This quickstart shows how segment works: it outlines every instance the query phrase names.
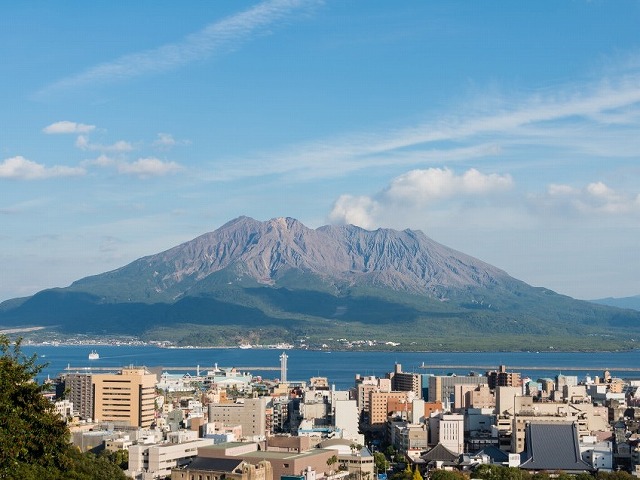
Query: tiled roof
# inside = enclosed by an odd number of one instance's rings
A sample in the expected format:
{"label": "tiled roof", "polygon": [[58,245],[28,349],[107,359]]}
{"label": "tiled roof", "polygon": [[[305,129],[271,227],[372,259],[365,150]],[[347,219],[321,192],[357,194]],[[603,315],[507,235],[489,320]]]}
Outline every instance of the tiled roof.
{"label": "tiled roof", "polygon": [[521,456],[522,460],[520,468],[531,470],[590,471],[594,469],[587,463],[583,461],[580,454],[577,427],[576,423],[541,423],[531,422],[526,425],[525,437],[526,449]]}
{"label": "tiled roof", "polygon": [[458,461],[459,455],[455,453],[448,449],[439,442],[437,445],[427,452],[420,457],[427,462],[432,461],[438,461],[453,462]]}
{"label": "tiled roof", "polygon": [[490,457],[493,463],[499,463],[508,462],[509,458],[508,454],[496,447],[492,445],[486,447],[475,454],[482,454],[486,455]]}

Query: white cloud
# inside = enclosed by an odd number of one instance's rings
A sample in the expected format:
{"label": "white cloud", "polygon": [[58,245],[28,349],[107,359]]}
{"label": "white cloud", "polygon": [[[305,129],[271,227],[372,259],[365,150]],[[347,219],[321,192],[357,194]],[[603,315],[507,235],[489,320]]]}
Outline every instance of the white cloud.
{"label": "white cloud", "polygon": [[449,169],[430,168],[423,170],[413,170],[394,179],[384,195],[392,199],[408,201],[415,203],[424,203],[434,199],[450,198],[457,195],[481,195],[508,190],[513,186],[513,181],[510,175],[484,174],[475,169],[470,169],[460,176]]}
{"label": "white cloud", "polygon": [[68,121],[59,121],[47,126],[43,128],[43,132],[47,134],[76,134],[89,133],[95,129],[95,125],[90,125]]}
{"label": "white cloud", "polygon": [[79,135],[76,140],[75,145],[78,148],[85,151],[119,152],[129,152],[134,149],[131,143],[124,141],[118,141],[111,145],[94,144],[90,142],[88,137],[84,135]]}
{"label": "white cloud", "polygon": [[123,162],[117,163],[117,169],[119,173],[134,175],[144,178],[155,176],[162,176],[180,171],[183,168],[177,163],[172,161],[166,162],[156,158],[150,157],[148,158],[141,158],[131,163]]}
{"label": "white cloud", "polygon": [[553,196],[560,196],[573,195],[579,191],[570,186],[561,184],[548,184],[547,191],[548,195]]}
{"label": "white cloud", "polygon": [[600,197],[604,199],[610,198],[615,195],[614,191],[602,182],[595,182],[588,185],[586,189],[589,194],[595,197]]}
{"label": "white cloud", "polygon": [[84,165],[90,166],[107,167],[114,166],[118,163],[116,160],[104,154],[92,160],[86,160],[81,163]]}
{"label": "white cloud", "polygon": [[635,133],[640,127],[640,71],[589,84],[572,84],[559,87],[554,95],[537,94],[525,97],[483,99],[482,108],[474,109],[468,107],[472,99],[458,112],[432,121],[396,129],[353,133],[291,146],[279,150],[242,155],[242,163],[236,157],[216,162],[216,181],[279,174],[291,178],[307,180],[333,177],[373,168],[407,166],[423,167],[436,162],[440,164],[477,158],[497,158],[506,163],[512,157],[514,164],[523,165],[522,155],[526,155],[529,163],[543,163],[549,160],[544,157],[532,158],[531,149],[552,148],[566,159],[582,159],[593,157],[637,158],[640,154],[640,137]]}
{"label": "white cloud", "polygon": [[375,215],[378,205],[376,201],[369,197],[365,196],[360,196],[356,197],[349,195],[341,195],[336,201],[330,214],[329,218],[332,223],[343,224],[352,224],[367,229],[371,229],[375,227]]}
{"label": "white cloud", "polygon": [[531,195],[531,204],[535,210],[543,209],[550,214],[568,217],[577,215],[581,217],[594,215],[603,216],[635,215],[640,214],[640,194],[617,191],[601,181],[588,183],[583,189],[561,184],[552,184],[548,186],[546,194],[541,196]]}
{"label": "white cloud", "polygon": [[152,144],[156,147],[161,148],[170,148],[176,145],[176,141],[171,134],[165,133],[158,133],[156,141]]}
{"label": "white cloud", "polygon": [[172,70],[182,66],[238,47],[254,35],[266,32],[269,26],[275,24],[298,9],[315,5],[317,1],[295,0],[271,0],[259,4],[249,9],[208,25],[203,29],[189,35],[179,42],[144,51],[123,56],[115,60],[92,67],[79,74],[61,80],[40,90],[36,95],[41,96],[53,91],[103,82],[133,78],[138,76]]}
{"label": "white cloud", "polygon": [[86,160],[82,162],[82,166],[93,166],[103,168],[113,168],[120,174],[137,176],[141,178],[145,178],[176,173],[184,169],[181,165],[172,161],[163,161],[154,157],[142,158],[132,162],[127,161],[123,159],[112,157],[104,154],[94,159]]}
{"label": "white cloud", "polygon": [[17,156],[6,159],[0,163],[0,178],[12,179],[31,180],[43,179],[57,177],[79,176],[87,173],[83,168],[79,167],[56,166],[50,167],[37,163],[20,156]]}
{"label": "white cloud", "polygon": [[191,143],[187,140],[182,140],[178,141],[171,134],[167,133],[158,133],[156,139],[153,143],[153,147],[163,150],[167,150],[175,146],[181,146],[188,145]]}
{"label": "white cloud", "polygon": [[486,198],[510,190],[513,186],[513,181],[510,175],[484,174],[475,169],[470,169],[460,175],[447,168],[430,168],[422,170],[412,170],[393,179],[388,187],[371,197],[361,196],[341,195],[336,201],[329,215],[330,221],[334,223],[347,223],[369,228],[384,224],[385,219],[393,218],[399,211],[417,211],[427,204],[449,200],[456,201],[471,197],[481,197]]}

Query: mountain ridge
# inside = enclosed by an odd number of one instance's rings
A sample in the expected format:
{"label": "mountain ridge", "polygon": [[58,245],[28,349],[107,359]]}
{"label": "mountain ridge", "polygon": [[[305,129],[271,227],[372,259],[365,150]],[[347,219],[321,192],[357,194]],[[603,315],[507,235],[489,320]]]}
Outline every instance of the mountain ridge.
{"label": "mountain ridge", "polygon": [[256,337],[291,342],[306,338],[324,344],[331,338],[376,336],[406,345],[412,342],[430,348],[471,349],[462,333],[473,339],[473,348],[502,346],[517,349],[535,342],[543,345],[561,342],[576,348],[630,346],[629,332],[640,334],[640,312],[632,312],[572,299],[543,288],[530,286],[489,264],[436,242],[420,231],[383,229],[371,231],[350,225],[327,225],[312,230],[294,218],[280,217],[261,222],[248,217],[237,217],[214,230],[159,253],[143,257],[117,269],[80,279],[65,288],[45,290],[21,301],[11,300],[0,304],[0,325],[38,324],[69,333],[108,332],[134,334],[147,339],[166,339],[173,336],[176,341],[216,345],[231,345]]}

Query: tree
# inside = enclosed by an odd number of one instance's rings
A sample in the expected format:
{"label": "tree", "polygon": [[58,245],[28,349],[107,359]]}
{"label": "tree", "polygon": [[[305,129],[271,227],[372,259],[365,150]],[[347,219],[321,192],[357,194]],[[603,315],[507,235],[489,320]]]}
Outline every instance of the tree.
{"label": "tree", "polygon": [[389,468],[389,463],[385,455],[381,452],[374,452],[373,455],[374,457],[375,467],[378,472],[386,472]]}
{"label": "tree", "polygon": [[417,466],[418,465],[416,465],[413,472],[412,479],[413,480],[423,480],[423,478]]}
{"label": "tree", "polygon": [[495,465],[484,464],[477,467],[474,472],[474,478],[477,478],[485,480],[525,480],[529,479],[531,475],[525,470],[518,469],[518,468]]}
{"label": "tree", "polygon": [[439,469],[434,471],[430,475],[430,480],[468,480],[461,472],[456,471],[441,470]]}
{"label": "tree", "polygon": [[69,431],[63,419],[53,411],[53,405],[43,396],[44,386],[37,384],[34,379],[44,366],[36,364],[37,356],[27,357],[22,353],[20,340],[13,343],[4,335],[0,335],[0,479],[74,479],[78,480],[103,479],[122,479],[126,478],[122,470],[107,460],[99,461],[95,457],[80,453],[69,441]]}
{"label": "tree", "polygon": [[333,465],[337,463],[338,462],[338,458],[335,454],[333,455],[327,459],[326,463],[330,468],[330,472],[333,473]]}

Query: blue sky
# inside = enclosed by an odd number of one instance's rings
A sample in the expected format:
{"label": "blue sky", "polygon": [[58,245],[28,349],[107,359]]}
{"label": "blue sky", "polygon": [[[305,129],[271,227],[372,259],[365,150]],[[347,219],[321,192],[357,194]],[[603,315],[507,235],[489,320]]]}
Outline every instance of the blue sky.
{"label": "blue sky", "polygon": [[475,2],[467,1],[304,1],[229,2],[144,0],[135,2],[4,2],[0,16],[0,300],[22,296],[112,269],[210,231],[242,214],[261,220],[283,216],[294,217],[313,228],[329,223],[353,223],[366,228],[419,229],[435,240],[497,266],[525,282],[579,298],[640,295],[640,1],[598,1]]}

